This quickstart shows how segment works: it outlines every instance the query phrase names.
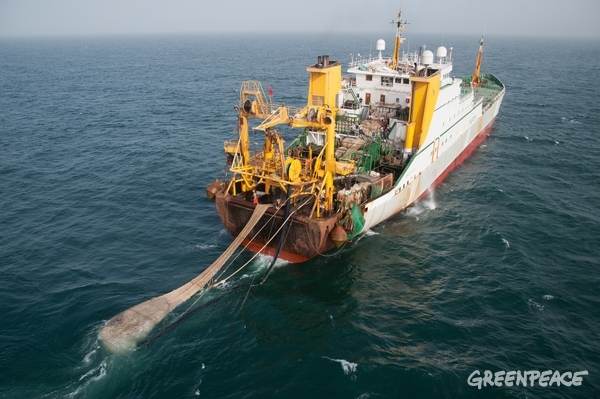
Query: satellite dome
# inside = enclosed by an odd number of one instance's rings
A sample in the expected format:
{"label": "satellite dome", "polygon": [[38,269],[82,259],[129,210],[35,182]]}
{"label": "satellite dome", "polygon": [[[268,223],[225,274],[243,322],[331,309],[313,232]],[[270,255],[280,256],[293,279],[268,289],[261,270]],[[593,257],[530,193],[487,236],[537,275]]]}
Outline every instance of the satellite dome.
{"label": "satellite dome", "polygon": [[433,52],[429,50],[427,50],[423,52],[422,57],[422,61],[423,65],[429,65],[433,64]]}
{"label": "satellite dome", "polygon": [[444,46],[440,46],[436,51],[436,57],[440,58],[445,58],[447,55],[447,50]]}
{"label": "satellite dome", "polygon": [[376,43],[376,49],[377,51],[381,51],[385,50],[385,41],[382,39],[378,39]]}

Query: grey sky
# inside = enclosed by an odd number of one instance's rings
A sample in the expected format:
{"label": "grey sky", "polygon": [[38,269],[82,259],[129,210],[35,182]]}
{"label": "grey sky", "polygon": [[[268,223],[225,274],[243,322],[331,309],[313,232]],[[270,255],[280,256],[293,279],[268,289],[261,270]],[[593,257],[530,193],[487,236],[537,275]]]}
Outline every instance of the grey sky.
{"label": "grey sky", "polygon": [[269,0],[33,0],[0,0],[0,36],[118,34],[143,33],[238,32],[258,31],[285,32],[314,31],[318,33],[330,33],[350,31],[381,31],[391,28],[389,24],[400,6],[403,10],[403,15],[411,24],[406,28],[415,33],[472,34],[519,35],[581,37],[594,37],[600,39],[600,0],[427,0],[374,0],[368,1],[346,0],[309,0],[289,2]]}

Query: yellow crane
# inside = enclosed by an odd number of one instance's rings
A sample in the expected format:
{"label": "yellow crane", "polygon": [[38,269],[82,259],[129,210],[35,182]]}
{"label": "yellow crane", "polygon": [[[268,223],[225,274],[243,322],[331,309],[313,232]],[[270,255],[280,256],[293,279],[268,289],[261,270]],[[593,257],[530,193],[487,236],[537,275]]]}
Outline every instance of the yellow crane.
{"label": "yellow crane", "polygon": [[[224,147],[225,151],[231,156],[231,170],[234,175],[226,190],[232,194],[254,190],[260,184],[264,184],[266,193],[273,187],[279,187],[291,198],[311,194],[315,199],[315,208],[318,218],[322,210],[333,211],[334,175],[345,176],[356,170],[354,161],[335,160],[335,136],[337,108],[337,97],[341,89],[341,64],[336,61],[330,61],[328,56],[320,56],[317,64],[308,67],[309,83],[307,105],[303,108],[294,110],[284,105],[274,109],[266,100],[261,84],[255,81],[243,82],[240,92],[240,102],[238,108],[238,142],[226,141]],[[294,128],[305,128],[324,136],[324,142],[318,154],[296,155],[285,153],[282,136],[273,128],[281,124],[287,124]],[[258,118],[264,121],[252,129],[263,131],[265,135],[263,151],[254,155],[250,154],[249,118]]]}
{"label": "yellow crane", "polygon": [[480,44],[474,72],[472,79],[472,86],[477,87],[481,85],[480,77],[480,73],[483,50],[484,38],[482,35],[480,42]]}

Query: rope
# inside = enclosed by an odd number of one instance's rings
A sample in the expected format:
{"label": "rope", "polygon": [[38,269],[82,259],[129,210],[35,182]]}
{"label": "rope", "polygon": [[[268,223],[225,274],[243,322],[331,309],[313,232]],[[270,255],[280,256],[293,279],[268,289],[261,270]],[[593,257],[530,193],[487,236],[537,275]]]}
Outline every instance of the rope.
{"label": "rope", "polygon": [[[240,256],[243,251],[240,251],[229,263],[221,272],[217,277],[217,281],[233,263]],[[273,218],[276,216],[276,212],[274,212],[269,219],[259,230],[250,240],[249,243],[253,241]],[[247,248],[247,246],[244,247]]]}
{"label": "rope", "polygon": [[[240,251],[232,260],[231,258],[229,263],[221,272],[216,278],[218,280],[233,263],[242,253],[244,251]],[[193,308],[196,304],[204,295],[208,291],[203,291],[196,299],[188,308],[184,313],[185,314]],[[266,226],[276,215],[274,212],[269,219],[259,230],[252,238],[250,242],[254,240],[258,235]],[[240,268],[234,272],[234,274],[238,272],[257,256],[255,255],[245,264]],[[215,284],[210,287],[215,287],[220,284]]]}
{"label": "rope", "polygon": [[227,295],[244,287],[240,285],[226,292],[222,295],[218,297],[214,298],[206,303],[191,311],[187,311],[175,321],[157,333],[153,335],[147,339],[137,344],[137,347],[142,347],[147,345],[158,339],[169,332],[173,330],[178,326],[191,317],[215,303],[219,302],[221,300]]}
{"label": "rope", "polygon": [[[272,216],[269,219],[250,240],[248,244],[249,245],[260,233],[272,219],[276,216],[276,212],[274,212]],[[241,267],[231,275],[235,274],[252,261],[266,246],[270,241],[270,239],[264,247],[258,252],[247,262]],[[221,277],[233,262],[240,256],[243,251],[240,251],[227,267],[224,268],[217,278],[217,280]],[[285,199],[287,200],[283,203],[286,204],[289,199]],[[247,245],[244,247],[247,248]],[[275,236],[277,233],[276,231]]]}
{"label": "rope", "polygon": [[337,252],[333,254],[327,255],[321,252],[315,247],[310,238],[308,227],[309,226],[305,225],[307,235],[307,239],[309,243],[315,252],[319,255],[323,257],[331,257],[335,256],[340,253],[348,242],[348,239]]}
{"label": "rope", "polygon": [[[246,284],[240,284],[225,292],[224,294],[213,299],[192,310],[190,310],[204,295],[208,291],[204,291],[184,313],[175,321],[154,335],[138,344],[138,347],[147,345],[173,330],[182,323],[197,313],[213,304],[218,302],[227,295],[243,288]],[[286,218],[277,231],[253,257],[233,273],[217,283],[211,285],[211,287],[216,287],[223,284],[255,259],[269,244],[285,226],[289,226],[290,218],[305,205],[310,201],[310,197],[298,207],[289,213],[289,198],[285,201],[286,207]],[[240,234],[234,242],[236,242],[242,233],[248,234],[250,229],[257,223],[260,218],[264,214],[264,210],[256,210]],[[282,233],[278,248],[269,268],[258,285],[263,284],[269,275],[286,238],[288,230],[286,228],[286,232]],[[242,309],[250,293],[250,289],[255,286],[254,282],[255,278],[254,276],[248,286],[248,290],[238,312]],[[217,261],[223,257],[222,254]],[[257,233],[252,239],[256,238]],[[260,216],[254,217],[260,213]],[[213,264],[208,268],[212,268]]]}
{"label": "rope", "polygon": [[109,320],[99,332],[99,337],[107,349],[113,352],[118,352],[133,346],[146,338],[153,328],[175,308],[190,298],[206,285],[226,262],[259,220],[270,205],[257,205],[250,219],[242,231],[218,259],[214,262],[203,272],[191,281],[168,293],[148,300],[123,311]]}
{"label": "rope", "polygon": [[288,219],[287,216],[289,213],[289,202],[287,202],[285,210],[285,215],[286,219],[281,227],[285,226],[281,234],[280,240],[275,253],[272,261],[264,276],[259,285],[261,285],[265,282],[269,275],[277,259],[289,232],[289,226],[292,224],[287,222]]}
{"label": "rope", "polygon": [[277,235],[286,224],[291,217],[299,210],[305,205],[309,202],[310,198],[300,206],[290,213],[286,220],[282,224],[272,237],[265,243],[261,249],[254,254],[250,260],[249,260],[229,276],[212,285],[212,287],[216,287],[223,284],[232,277],[240,271],[257,257],[270,243]]}
{"label": "rope", "polygon": [[245,296],[243,301],[239,309],[237,313],[236,311],[236,316],[237,316],[243,307],[249,295],[250,291],[251,287],[252,288],[254,281],[255,278],[253,276],[252,282],[248,285],[248,289]]}

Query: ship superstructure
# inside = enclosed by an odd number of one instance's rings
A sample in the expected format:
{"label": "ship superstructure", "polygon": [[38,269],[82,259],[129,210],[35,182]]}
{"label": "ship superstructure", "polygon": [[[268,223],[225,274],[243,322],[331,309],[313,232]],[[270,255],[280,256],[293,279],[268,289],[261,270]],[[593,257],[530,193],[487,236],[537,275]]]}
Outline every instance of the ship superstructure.
{"label": "ship superstructure", "polygon": [[[244,243],[250,250],[280,257],[293,262],[304,261],[337,247],[413,204],[469,155],[491,130],[505,91],[503,84],[493,75],[480,74],[483,41],[482,37],[474,75],[459,79],[452,77],[452,51],[440,46],[435,53],[422,47],[418,52],[401,54],[403,23],[399,11],[392,57],[384,58],[385,42],[377,41],[378,57],[353,59],[344,77],[341,63],[319,55],[316,63],[306,68],[309,75],[307,102],[304,107],[272,106],[258,81],[247,81],[242,84],[238,112],[238,138],[224,143],[224,147],[231,174],[229,181],[218,180],[207,188],[207,195],[214,200],[223,225],[236,237],[247,223],[257,204],[271,204]],[[302,130],[294,141],[286,145],[276,127],[283,124]],[[264,148],[254,154],[251,150],[249,134],[251,130],[264,132]]]}

